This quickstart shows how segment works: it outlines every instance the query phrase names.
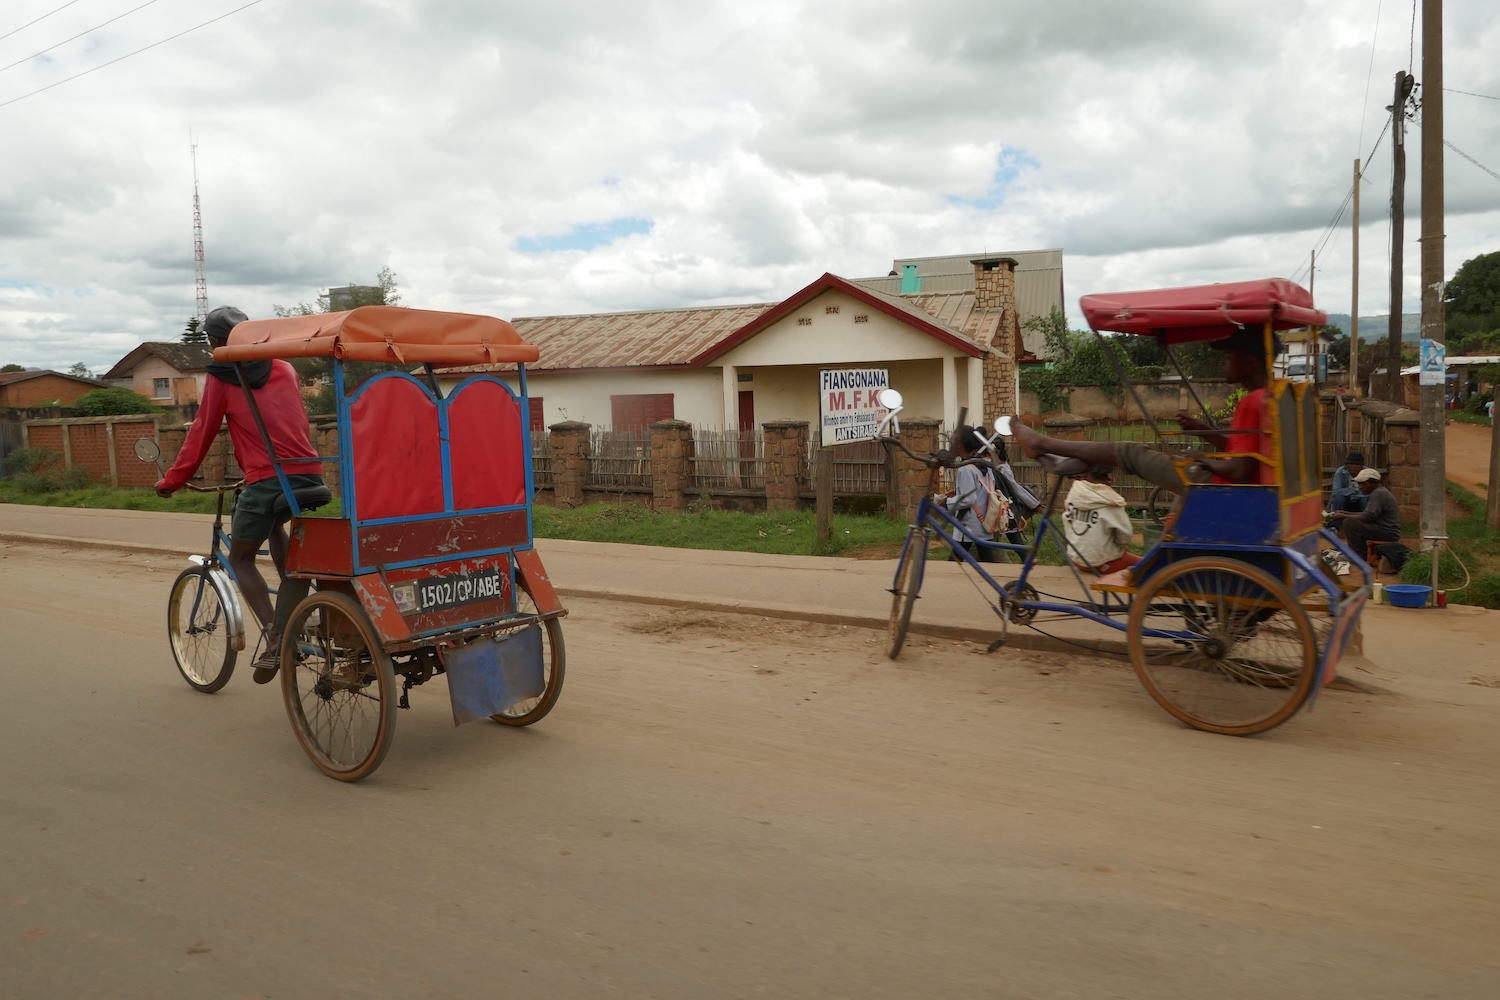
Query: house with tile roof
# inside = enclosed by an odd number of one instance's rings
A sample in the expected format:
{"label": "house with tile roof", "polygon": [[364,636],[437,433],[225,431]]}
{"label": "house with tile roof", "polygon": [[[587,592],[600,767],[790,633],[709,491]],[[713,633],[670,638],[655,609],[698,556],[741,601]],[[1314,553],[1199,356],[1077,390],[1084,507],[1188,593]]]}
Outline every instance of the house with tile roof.
{"label": "house with tile roof", "polygon": [[[906,399],[906,414],[936,417],[951,427],[964,407],[971,423],[1017,410],[1016,364],[1024,348],[1016,302],[1016,258],[1007,255],[971,258],[968,287],[891,293],[871,286],[876,279],[848,279],[827,272],[781,302],[566,316],[512,318],[517,332],[539,348],[539,360],[527,367],[533,431],[567,419],[613,429],[640,428],[671,417],[699,426],[746,430],[775,419],[818,423],[818,375],[822,369],[883,367]],[[451,384],[471,371],[494,371],[506,378],[506,365],[443,369],[443,380]]]}
{"label": "house with tile roof", "polygon": [[199,401],[207,375],[207,366],[212,359],[211,353],[205,345],[186,344],[179,342],[145,342],[132,349],[101,378],[108,384],[131,389],[160,406],[180,406]]}
{"label": "house with tile roof", "polygon": [[46,406],[69,406],[80,396],[92,390],[109,387],[103,381],[47,370],[27,370],[29,371],[0,373],[0,409],[22,409]]}

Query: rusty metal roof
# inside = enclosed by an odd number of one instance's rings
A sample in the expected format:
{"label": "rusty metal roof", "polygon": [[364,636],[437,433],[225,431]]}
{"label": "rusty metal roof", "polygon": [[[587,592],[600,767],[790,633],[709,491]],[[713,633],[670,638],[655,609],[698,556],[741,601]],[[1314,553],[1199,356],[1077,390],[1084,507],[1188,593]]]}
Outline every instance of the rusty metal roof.
{"label": "rusty metal roof", "polygon": [[[636,367],[688,366],[692,359],[774,307],[777,303],[749,304],[608,313],[514,318],[511,322],[520,335],[539,349],[539,360],[527,366],[531,372]],[[476,365],[443,369],[455,373],[494,370],[496,366]]]}
{"label": "rusty metal roof", "polygon": [[108,380],[127,377],[147,354],[158,357],[180,372],[187,373],[204,371],[213,358],[208,346],[176,342],[145,342],[132,349],[101,378]]}

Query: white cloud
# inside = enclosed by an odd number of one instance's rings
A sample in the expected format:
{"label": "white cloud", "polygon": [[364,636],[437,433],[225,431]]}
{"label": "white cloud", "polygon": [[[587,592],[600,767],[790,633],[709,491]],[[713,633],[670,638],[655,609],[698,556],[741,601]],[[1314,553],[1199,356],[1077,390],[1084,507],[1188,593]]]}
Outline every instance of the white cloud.
{"label": "white cloud", "polygon": [[[482,0],[268,0],[198,32],[0,109],[0,363],[109,365],[138,340],[174,338],[193,309],[189,127],[197,136],[211,304],[232,302],[256,316],[392,266],[409,304],[514,315],[779,299],[827,270],[851,276],[883,273],[892,257],[1062,245],[1071,300],[1089,291],[1295,273],[1349,189],[1353,159],[1375,143],[1395,70],[1408,65],[1410,8],[1384,4],[1372,62],[1373,6],[1356,0],[1274,0],[1256,5],[1157,0],[1108,5],[1074,0],[1030,7],[937,0],[918,6],[892,0],[499,4]],[[165,0],[0,75],[0,104],[237,7],[239,0]],[[1500,182],[1450,152],[1447,158],[1447,268],[1500,247]],[[1500,28],[1484,0],[1448,0],[1446,83],[1451,87],[1500,97]],[[1384,311],[1385,217],[1390,175],[1388,139],[1370,165],[1363,194],[1362,311]],[[1447,138],[1491,169],[1500,169],[1500,101],[1446,94]],[[69,8],[0,42],[1,66],[131,8],[135,0],[98,0]],[[1342,228],[1320,254],[1317,297],[1330,312],[1348,309],[1350,238]],[[1416,302],[1420,132],[1409,141],[1407,302]],[[0,34],[56,7],[54,0],[11,0],[0,15]]]}

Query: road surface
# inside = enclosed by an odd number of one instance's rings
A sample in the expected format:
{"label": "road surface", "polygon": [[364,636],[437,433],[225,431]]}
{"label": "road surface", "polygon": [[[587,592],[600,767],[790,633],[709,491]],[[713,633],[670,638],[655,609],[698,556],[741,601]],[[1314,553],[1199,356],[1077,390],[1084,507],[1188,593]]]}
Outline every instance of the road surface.
{"label": "road surface", "polygon": [[580,599],[565,622],[569,676],[558,709],[533,730],[453,725],[440,680],[416,691],[382,770],[352,787],[323,778],[297,749],[274,686],[253,686],[244,666],[219,696],[195,694],[174,673],[163,637],[163,603],[177,560],[0,543],[0,839],[0,996],[17,1000],[98,997],[818,997],[1475,998],[1500,996],[1500,837],[1496,821],[1500,667],[1493,663],[1385,665],[1386,695],[1336,693],[1276,732],[1245,741],[1187,731],[1154,706],[1121,664],[920,639],[894,664],[867,630]]}

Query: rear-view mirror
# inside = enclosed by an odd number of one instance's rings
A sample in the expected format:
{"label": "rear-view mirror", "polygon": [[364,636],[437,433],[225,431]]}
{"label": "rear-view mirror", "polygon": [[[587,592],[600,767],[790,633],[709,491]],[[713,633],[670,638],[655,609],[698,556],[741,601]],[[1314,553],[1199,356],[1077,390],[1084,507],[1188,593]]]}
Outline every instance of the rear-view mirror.
{"label": "rear-view mirror", "polygon": [[1003,415],[996,418],[994,424],[994,428],[997,434],[1005,436],[1011,436],[1012,432],[1012,417]]}
{"label": "rear-view mirror", "polygon": [[160,457],[160,448],[156,442],[147,438],[141,438],[136,440],[134,447],[136,457],[143,462],[156,463]]}
{"label": "rear-view mirror", "polygon": [[884,408],[891,410],[899,409],[903,404],[903,398],[900,392],[892,388],[888,387],[880,390],[877,394],[877,402]]}

